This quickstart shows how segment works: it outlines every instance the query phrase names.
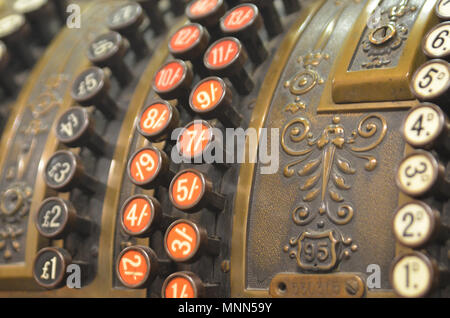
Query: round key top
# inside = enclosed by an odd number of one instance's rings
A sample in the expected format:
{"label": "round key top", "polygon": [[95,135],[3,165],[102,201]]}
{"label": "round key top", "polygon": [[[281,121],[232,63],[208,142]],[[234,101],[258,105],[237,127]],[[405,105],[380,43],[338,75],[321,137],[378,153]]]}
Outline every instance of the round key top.
{"label": "round key top", "polygon": [[450,78],[450,68],[448,63],[443,60],[430,60],[417,69],[412,78],[411,86],[411,90],[418,99],[422,101],[429,101],[446,107],[449,96]]}
{"label": "round key top", "polygon": [[107,144],[102,137],[95,132],[95,124],[92,116],[85,108],[74,106],[69,109],[58,118],[55,130],[56,138],[62,143],[69,147],[83,147],[85,146],[95,153],[101,155],[106,153]]}
{"label": "round key top", "polygon": [[164,239],[164,245],[167,255],[174,261],[180,263],[191,263],[197,261],[204,253],[215,256],[219,255],[220,241],[217,239],[208,237],[207,231],[202,227],[189,220],[183,219],[179,219],[171,224],[166,231]]}
{"label": "round key top", "polygon": [[[150,27],[152,28],[156,35],[162,34],[165,30],[166,30],[167,26],[164,19],[164,15],[159,8],[159,0],[138,0],[137,2],[139,3],[149,18],[150,20]],[[184,7],[183,10],[184,12]]]}
{"label": "round key top", "polygon": [[162,287],[161,296],[164,298],[195,298],[210,297],[214,297],[216,291],[219,285],[208,284],[204,284],[201,279],[197,275],[192,272],[186,271],[182,271],[180,272],[176,272],[168,276],[165,280]]}
{"label": "round key top", "polygon": [[423,52],[430,58],[450,60],[450,22],[444,22],[437,25],[430,30],[424,38],[422,45]]}
{"label": "round key top", "polygon": [[158,186],[162,186],[167,187],[169,184],[175,173],[170,167],[170,160],[164,151],[158,149],[152,146],[148,146],[137,150],[130,158],[127,168],[128,176],[133,183],[145,189],[154,188]]}
{"label": "round key top", "polygon": [[13,5],[13,9],[20,14],[24,14],[30,23],[33,30],[37,30],[37,33],[43,42],[47,44],[50,42],[55,34],[56,30],[54,22],[55,22],[55,12],[54,12],[50,2],[47,0],[16,0]]}
{"label": "round key top", "polygon": [[14,95],[18,88],[17,84],[14,78],[10,72],[8,68],[10,61],[10,56],[7,48],[4,43],[0,40],[0,84],[4,90],[5,94],[10,96]]}
{"label": "round key top", "polygon": [[244,2],[249,2],[257,5],[261,12],[266,30],[270,38],[272,38],[283,32],[283,26],[279,15],[274,5],[274,0],[247,0]]}
{"label": "round key top", "polygon": [[403,205],[395,211],[393,222],[393,231],[397,239],[402,245],[413,248],[419,248],[424,246],[434,240],[445,241],[448,237],[450,232],[448,227],[442,224],[440,220],[440,214],[437,210],[432,210],[428,205],[420,201],[414,201]]}
{"label": "round key top", "polygon": [[70,233],[75,232],[83,236],[87,236],[89,234],[91,227],[91,223],[89,220],[79,217],[74,207],[69,201],[56,197],[51,197],[44,200],[39,207],[35,217],[35,224],[40,234],[45,237],[51,239],[60,239],[64,238]]}
{"label": "round key top", "polygon": [[91,42],[89,43],[87,53],[88,59],[97,66],[102,67],[108,67],[120,84],[122,86],[127,85],[131,80],[133,76],[130,70],[123,59],[128,49],[128,43],[119,33],[113,31],[99,35]]}
{"label": "round key top", "polygon": [[213,142],[214,140],[213,128],[208,122],[201,120],[196,120],[188,124],[187,124],[179,135],[177,141],[177,148],[178,152],[183,159],[188,162],[193,163],[201,164],[205,162],[204,154],[209,153],[214,144]]}
{"label": "round key top", "polygon": [[209,44],[210,36],[207,30],[199,24],[195,23],[190,23],[179,28],[171,37],[169,41],[169,50],[172,55],[177,58],[190,61],[194,67],[195,71],[201,74],[207,74],[203,64],[203,56]]}
{"label": "round key top", "polygon": [[107,20],[107,25],[110,30],[118,32],[128,39],[132,49],[137,57],[141,57],[148,53],[148,47],[146,43],[142,32],[139,28],[144,20],[144,16],[142,8],[137,2],[129,2],[119,7],[113,12],[109,16]]}
{"label": "round key top", "polygon": [[159,265],[159,261],[155,252],[151,248],[144,246],[130,246],[121,251],[116,262],[116,274],[122,284],[127,287],[136,289],[148,287],[160,270]]}
{"label": "round key top", "polygon": [[200,24],[206,27],[213,38],[218,38],[221,34],[219,25],[220,19],[226,11],[226,5],[223,0],[194,0],[187,6],[186,10],[186,14],[188,18],[191,22],[195,22]]}
{"label": "round key top", "polygon": [[449,139],[450,123],[448,117],[440,108],[433,104],[426,103],[414,108],[409,111],[404,120],[402,128],[402,133],[405,141],[413,147],[417,148],[432,149],[436,149],[450,154],[450,137]]}
{"label": "round key top", "polygon": [[257,31],[262,27],[263,22],[258,9],[254,4],[242,4],[228,11],[221,20],[220,24],[222,32],[227,35],[235,36],[242,41],[251,60],[256,65],[258,65],[264,61],[267,57],[268,53]]}
{"label": "round key top", "polygon": [[239,94],[246,95],[250,93],[254,86],[253,82],[244,68],[245,63],[248,57],[239,40],[233,37],[225,37],[215,42],[209,47],[204,56],[204,63],[207,69],[209,69],[215,75],[223,77],[228,77]]}
{"label": "round key top", "polygon": [[137,131],[148,140],[155,143],[166,140],[170,138],[173,130],[179,126],[180,116],[178,110],[170,105],[167,101],[162,100],[158,100],[145,107],[136,123]]}
{"label": "round key top", "polygon": [[442,20],[450,20],[450,1],[448,0],[439,0],[436,5],[435,11],[437,16]]}
{"label": "round key top", "polygon": [[225,127],[231,127],[235,128],[238,127],[242,119],[241,115],[232,107],[232,92],[221,78],[217,77],[209,77],[196,84],[191,93],[189,101],[191,109],[205,119],[209,119],[218,118],[223,123]]}
{"label": "round key top", "polygon": [[66,278],[69,274],[65,272],[67,268],[72,262],[72,258],[68,251],[61,248],[47,247],[40,250],[36,255],[33,266],[33,275],[36,282],[42,287],[49,289],[56,289],[65,286],[66,282]]}
{"label": "round key top", "polygon": [[22,63],[26,66],[29,67],[33,66],[35,59],[33,55],[26,42],[30,32],[30,27],[26,20],[24,16],[20,14],[11,14],[0,19],[0,40],[4,41],[4,42],[13,56],[17,56]]}
{"label": "round key top", "polygon": [[300,6],[299,0],[283,0],[284,10],[286,15],[288,15],[298,11],[301,9],[301,4]]}
{"label": "round key top", "polygon": [[153,90],[162,98],[168,100],[177,99],[179,103],[188,108],[187,102],[190,90],[193,80],[193,72],[184,61],[176,59],[178,60],[173,60],[166,63],[157,71],[153,83]]}
{"label": "round key top", "polygon": [[59,192],[68,192],[75,188],[79,188],[84,191],[89,193],[93,193],[101,187],[98,181],[86,173],[83,165],[78,155],[76,155],[69,151],[62,150],[54,153],[48,161],[45,167],[45,179],[47,186]]}
{"label": "round key top", "polygon": [[72,98],[82,106],[88,107],[90,106],[94,106],[103,113],[106,118],[111,119],[115,118],[119,112],[119,108],[113,99],[109,95],[110,83],[109,78],[101,68],[95,67],[90,67],[77,76],[73,83],[71,92]]}
{"label": "round key top", "polygon": [[399,296],[406,297],[411,297],[415,298],[427,296],[437,285],[437,282],[439,278],[439,271],[435,262],[422,253],[416,252],[412,252],[396,258],[393,263],[390,276],[391,284],[394,290]]}
{"label": "round key top", "polygon": [[404,158],[399,167],[396,178],[397,185],[402,192],[414,197],[421,197],[433,194],[446,196],[450,195],[450,185],[445,179],[445,167],[441,164],[428,152],[421,150],[417,150]]}
{"label": "round key top", "polygon": [[225,196],[213,190],[213,184],[209,178],[199,171],[194,169],[186,169],[177,173],[170,184],[169,191],[169,196],[173,205],[178,209],[188,213],[197,212],[203,208],[207,208],[214,211],[222,211],[225,206],[226,200]]}
{"label": "round key top", "polygon": [[160,227],[163,216],[162,210],[159,201],[153,197],[145,195],[134,195],[126,200],[121,209],[120,217],[122,228],[128,235],[136,237],[149,237],[153,230]]}

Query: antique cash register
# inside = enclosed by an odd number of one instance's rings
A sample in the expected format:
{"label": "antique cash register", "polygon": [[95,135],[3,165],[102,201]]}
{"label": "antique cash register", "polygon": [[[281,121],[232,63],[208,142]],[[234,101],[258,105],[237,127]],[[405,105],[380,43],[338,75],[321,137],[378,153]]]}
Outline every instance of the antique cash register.
{"label": "antique cash register", "polygon": [[450,65],[450,0],[77,0],[0,0],[0,297],[117,297],[121,298],[282,297],[450,297]]}

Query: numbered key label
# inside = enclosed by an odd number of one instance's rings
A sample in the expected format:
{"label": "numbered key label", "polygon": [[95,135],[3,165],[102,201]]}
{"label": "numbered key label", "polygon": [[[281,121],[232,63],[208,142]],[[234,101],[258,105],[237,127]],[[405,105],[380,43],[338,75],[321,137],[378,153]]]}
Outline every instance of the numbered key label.
{"label": "numbered key label", "polygon": [[184,220],[174,222],[169,228],[166,233],[165,240],[165,247],[168,254],[174,261],[185,261],[193,258],[196,254],[198,250],[198,246],[200,242],[198,229],[189,222]]}
{"label": "numbered key label", "polygon": [[225,91],[224,85],[223,81],[216,79],[206,79],[197,85],[192,92],[190,101],[193,109],[197,112],[204,112],[209,111],[215,108],[221,101],[224,95]]}
{"label": "numbered key label", "polygon": [[212,140],[213,136],[212,128],[204,121],[194,121],[186,126],[182,131],[178,138],[177,144],[179,152],[183,157],[187,158],[191,158],[200,157]]}
{"label": "numbered key label", "polygon": [[415,147],[424,147],[432,144],[439,137],[443,130],[445,121],[443,113],[438,107],[429,105],[424,105],[412,109],[406,116],[403,127],[403,135],[406,142]]}
{"label": "numbered key label", "polygon": [[449,55],[450,49],[450,22],[445,22],[438,25],[428,32],[424,39],[423,46],[424,53],[431,58],[444,58]]}
{"label": "numbered key label", "polygon": [[226,40],[221,40],[217,42],[210,47],[206,53],[206,63],[208,67],[213,68],[222,68],[227,66],[231,64],[238,56],[240,52],[240,45],[236,41],[229,39],[224,39]]}
{"label": "numbered key label", "polygon": [[181,28],[171,37],[170,44],[170,50],[177,53],[179,52],[183,52],[191,48],[199,41],[200,37],[200,28],[196,25],[188,25]]}
{"label": "numbered key label", "polygon": [[143,112],[140,119],[139,123],[139,127],[142,133],[149,136],[153,136],[158,134],[165,129],[168,125],[170,121],[172,115],[171,111],[167,105],[162,103],[156,103],[147,107]]}
{"label": "numbered key label", "polygon": [[76,163],[72,155],[68,152],[64,151],[59,151],[61,152],[57,152],[52,156],[47,164],[45,171],[45,175],[46,181],[49,186],[57,187],[61,187],[65,185],[71,179],[75,172]]}
{"label": "numbered key label", "polygon": [[439,17],[443,19],[449,19],[450,17],[450,0],[440,0],[437,5],[436,8],[436,12]]}
{"label": "numbered key label", "polygon": [[87,127],[88,123],[88,116],[86,110],[82,108],[78,107],[72,107],[61,116],[57,124],[56,130],[56,134],[59,140],[63,142],[69,142],[75,139],[80,136]]}
{"label": "numbered key label", "polygon": [[397,294],[404,297],[422,297],[428,294],[433,284],[433,269],[431,264],[427,257],[420,253],[411,253],[403,256],[397,260],[392,269],[391,278],[392,285]]}
{"label": "numbered key label", "polygon": [[181,275],[177,275],[176,273],[168,277],[164,287],[163,293],[165,298],[196,298],[196,292],[193,284],[191,280]]}
{"label": "numbered key label", "polygon": [[420,247],[427,243],[433,233],[435,221],[432,211],[427,205],[418,201],[409,203],[399,208],[396,212],[393,221],[393,231],[398,241],[402,244],[409,247]]}
{"label": "numbered key label", "polygon": [[88,98],[96,94],[100,89],[103,85],[103,72],[100,68],[92,67],[79,75],[75,81],[73,85],[72,95],[73,95],[75,99],[81,99]]}
{"label": "numbered key label", "polygon": [[225,16],[223,22],[222,22],[224,29],[231,31],[236,31],[244,28],[249,25],[253,22],[257,15],[255,10],[256,8],[255,6],[243,4],[235,8]]}
{"label": "numbered key label", "polygon": [[447,92],[447,90],[450,84],[450,75],[449,66],[447,62],[440,60],[431,60],[420,67],[416,72],[413,77],[412,86],[413,91],[418,98],[424,100],[429,100],[440,96]]}
{"label": "numbered key label", "polygon": [[157,73],[154,82],[154,86],[158,92],[163,92],[171,90],[177,86],[181,82],[185,75],[185,67],[180,63],[175,61],[167,64],[162,67]]}
{"label": "numbered key label", "polygon": [[122,211],[122,223],[124,228],[128,233],[136,235],[146,231],[151,225],[153,218],[153,209],[152,205],[146,197],[136,196],[129,199],[124,205]]}
{"label": "numbered key label", "polygon": [[111,32],[107,32],[109,33],[103,34],[98,37],[90,44],[89,48],[89,52],[90,58],[95,60],[105,58],[110,55],[116,52],[120,43],[120,37],[117,33]]}
{"label": "numbered key label", "polygon": [[188,209],[198,204],[204,195],[205,187],[203,179],[197,174],[193,172],[189,171],[180,174],[175,177],[171,184],[170,194],[173,201],[176,206],[181,209]]}
{"label": "numbered key label", "polygon": [[36,257],[33,268],[34,276],[35,280],[42,286],[49,288],[55,288],[60,286],[63,282],[64,277],[66,272],[67,263],[65,257],[55,248],[44,248],[38,252],[38,254]]}
{"label": "numbered key label", "polygon": [[47,198],[40,206],[36,216],[36,225],[38,229],[41,234],[47,237],[54,237],[61,233],[65,226],[67,222],[68,218],[68,212],[64,203],[61,199],[57,198]]}
{"label": "numbered key label", "polygon": [[423,151],[417,151],[404,159],[400,164],[397,175],[397,183],[400,189],[407,194],[413,196],[419,196],[423,195],[431,189],[435,183],[438,176],[438,166],[437,162],[431,154]]}
{"label": "numbered key label", "polygon": [[150,270],[150,266],[147,257],[138,249],[128,249],[119,256],[118,265],[118,271],[120,280],[128,287],[137,287],[143,284],[147,279],[149,275]]}
{"label": "numbered key label", "polygon": [[156,176],[160,168],[161,161],[159,154],[153,149],[145,148],[136,152],[134,156],[131,159],[129,165],[129,173],[130,177],[134,182],[138,184],[145,183],[152,181]]}
{"label": "numbered key label", "polygon": [[201,17],[206,15],[210,13],[216,8],[220,1],[216,0],[197,0],[193,2],[189,5],[188,11],[190,16],[193,17]]}

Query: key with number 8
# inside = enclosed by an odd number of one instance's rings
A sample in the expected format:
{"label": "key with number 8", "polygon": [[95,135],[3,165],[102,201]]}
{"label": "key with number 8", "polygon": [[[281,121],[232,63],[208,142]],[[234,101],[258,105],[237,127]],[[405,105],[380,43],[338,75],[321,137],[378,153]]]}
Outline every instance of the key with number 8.
{"label": "key with number 8", "polygon": [[180,118],[179,111],[168,102],[163,100],[156,100],[143,109],[136,124],[138,132],[144,137],[151,142],[171,141],[170,137],[173,130],[179,126]]}

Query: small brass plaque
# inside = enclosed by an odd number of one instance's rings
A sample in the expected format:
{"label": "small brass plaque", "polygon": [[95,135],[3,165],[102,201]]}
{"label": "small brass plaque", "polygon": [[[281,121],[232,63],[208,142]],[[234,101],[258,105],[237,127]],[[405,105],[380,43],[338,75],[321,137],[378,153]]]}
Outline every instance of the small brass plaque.
{"label": "small brass plaque", "polygon": [[359,298],[363,296],[365,292],[365,284],[358,274],[352,273],[320,274],[309,274],[283,273],[275,276],[271,282],[269,292],[272,297],[283,298]]}

